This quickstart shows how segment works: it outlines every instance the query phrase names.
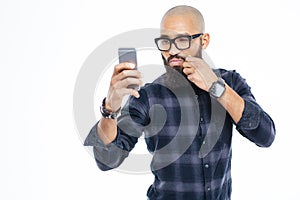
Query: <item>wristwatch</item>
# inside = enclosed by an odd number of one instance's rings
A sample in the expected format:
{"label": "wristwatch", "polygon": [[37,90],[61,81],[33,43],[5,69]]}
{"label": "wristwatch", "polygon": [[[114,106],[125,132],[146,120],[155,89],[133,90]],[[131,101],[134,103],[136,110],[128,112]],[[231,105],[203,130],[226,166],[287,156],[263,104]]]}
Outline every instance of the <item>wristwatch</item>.
{"label": "wristwatch", "polygon": [[210,97],[211,95],[214,98],[220,98],[224,93],[226,88],[225,87],[225,81],[221,78],[219,77],[217,81],[213,83],[209,90]]}
{"label": "wristwatch", "polygon": [[100,107],[100,111],[103,117],[109,119],[115,119],[120,111],[121,108],[120,107],[117,111],[113,112],[108,112],[110,111],[106,110],[105,105],[106,98],[104,98],[102,102],[102,105]]}

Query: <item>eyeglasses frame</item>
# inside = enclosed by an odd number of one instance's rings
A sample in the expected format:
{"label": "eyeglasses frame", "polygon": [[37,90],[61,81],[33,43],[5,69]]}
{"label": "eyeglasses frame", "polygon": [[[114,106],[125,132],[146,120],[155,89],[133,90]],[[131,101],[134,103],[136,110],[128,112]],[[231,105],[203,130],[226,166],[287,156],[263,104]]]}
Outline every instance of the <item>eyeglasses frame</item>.
{"label": "eyeglasses frame", "polygon": [[[171,47],[173,43],[177,49],[180,50],[185,50],[190,48],[191,44],[191,40],[192,40],[201,36],[202,35],[204,34],[202,33],[197,33],[199,34],[188,35],[184,35],[178,36],[172,39],[165,37],[155,38],[154,40],[157,47],[160,51],[168,51],[172,48]],[[177,44],[175,42],[176,38],[177,39],[182,37],[187,37],[189,40],[189,46],[186,48],[178,48]],[[169,40],[170,44],[170,45],[169,49],[165,50],[161,50],[158,45],[158,41],[162,39],[164,39]]]}

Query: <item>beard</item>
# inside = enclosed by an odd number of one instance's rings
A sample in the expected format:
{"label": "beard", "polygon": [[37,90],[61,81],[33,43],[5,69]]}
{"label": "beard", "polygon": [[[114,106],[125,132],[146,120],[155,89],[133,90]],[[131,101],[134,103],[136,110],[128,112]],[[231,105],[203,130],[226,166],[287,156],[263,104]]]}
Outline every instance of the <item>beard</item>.
{"label": "beard", "polygon": [[185,60],[186,59],[182,57],[177,55],[173,55],[175,56],[170,56],[167,60],[162,56],[163,59],[167,77],[166,78],[166,82],[168,86],[168,87],[175,88],[181,88],[187,85],[188,82],[187,75],[183,73],[183,67],[181,66],[176,66],[170,67],[169,65],[169,61],[173,58],[181,59]]}
{"label": "beard", "polygon": [[[183,74],[183,66],[175,66],[171,67],[169,64],[170,60],[174,58],[178,59],[182,59],[184,62],[186,58],[178,54],[175,55],[171,55],[166,59],[162,54],[162,57],[166,71],[167,79],[166,77],[166,82],[168,86],[174,89],[183,89],[190,86],[196,86],[192,82],[188,80],[187,76],[184,72]],[[195,57],[202,58],[202,52],[200,47]]]}

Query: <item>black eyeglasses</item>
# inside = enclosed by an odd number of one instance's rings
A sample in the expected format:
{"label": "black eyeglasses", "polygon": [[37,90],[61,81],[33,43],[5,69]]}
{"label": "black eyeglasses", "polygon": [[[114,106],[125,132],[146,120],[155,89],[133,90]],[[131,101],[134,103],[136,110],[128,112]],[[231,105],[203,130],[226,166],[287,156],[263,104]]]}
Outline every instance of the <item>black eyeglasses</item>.
{"label": "black eyeglasses", "polygon": [[179,50],[184,50],[190,48],[191,42],[191,40],[201,36],[204,33],[197,33],[199,34],[189,35],[185,35],[176,37],[172,39],[170,39],[166,37],[156,38],[154,39],[158,49],[161,51],[169,51],[171,48],[172,43],[176,45],[174,46]]}

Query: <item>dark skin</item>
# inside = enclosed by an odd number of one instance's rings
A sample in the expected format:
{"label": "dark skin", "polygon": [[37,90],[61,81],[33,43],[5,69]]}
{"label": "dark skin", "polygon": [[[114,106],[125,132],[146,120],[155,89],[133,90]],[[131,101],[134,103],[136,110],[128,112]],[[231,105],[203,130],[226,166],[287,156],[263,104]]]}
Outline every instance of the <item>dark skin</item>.
{"label": "dark skin", "polygon": [[[188,79],[198,87],[203,90],[208,91],[212,84],[218,79],[216,75],[208,65],[199,56],[199,52],[201,49],[206,49],[209,44],[210,38],[209,34],[205,33],[201,38],[196,38],[191,41],[191,48],[184,50],[178,50],[173,43],[169,51],[162,52],[162,55],[166,61],[172,55],[178,55],[186,59],[175,58],[170,60],[167,64],[171,67],[181,68],[184,74],[186,74]],[[123,97],[126,95],[132,95],[137,98],[139,98],[139,94],[137,90],[129,89],[126,87],[131,84],[135,84],[142,85],[141,76],[140,72],[133,69],[134,65],[127,63],[121,63],[116,65],[112,76],[105,106],[109,111],[115,111],[119,109],[121,105]],[[202,32],[202,28],[200,24],[195,25],[194,21],[197,21],[193,15],[186,14],[184,15],[172,15],[164,18],[161,24],[161,35],[165,35],[172,39],[181,34],[193,35]],[[240,120],[244,107],[244,100],[232,89],[226,84],[226,89],[223,95],[218,100],[231,116],[236,123]],[[108,119],[102,118],[98,124],[98,135],[105,145],[111,143],[115,138],[117,134],[117,123],[116,119]]]}

